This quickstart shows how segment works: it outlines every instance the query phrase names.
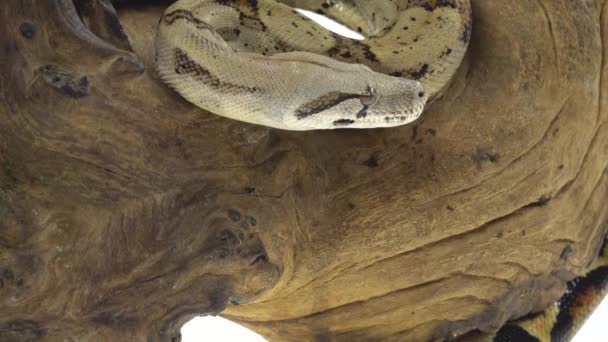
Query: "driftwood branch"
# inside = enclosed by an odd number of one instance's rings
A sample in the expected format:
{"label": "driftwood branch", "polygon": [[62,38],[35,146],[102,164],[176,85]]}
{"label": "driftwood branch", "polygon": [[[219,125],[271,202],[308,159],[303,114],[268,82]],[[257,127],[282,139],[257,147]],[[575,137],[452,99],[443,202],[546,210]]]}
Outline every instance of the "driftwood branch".
{"label": "driftwood branch", "polygon": [[170,340],[179,336],[179,326],[194,315],[221,314],[278,341],[387,339],[394,341],[448,339],[473,331],[494,332],[507,321],[544,308],[562,294],[566,282],[586,267],[596,254],[608,226],[608,91],[607,84],[608,2],[601,0],[473,1],[475,20],[470,51],[449,90],[415,124],[393,129],[321,132],[287,132],[241,123],[206,113],[190,105],[154,78],[153,61],[154,28],[167,2],[133,5],[123,0],[117,10],[106,0],[4,0],[0,6],[0,341],[50,340]]}

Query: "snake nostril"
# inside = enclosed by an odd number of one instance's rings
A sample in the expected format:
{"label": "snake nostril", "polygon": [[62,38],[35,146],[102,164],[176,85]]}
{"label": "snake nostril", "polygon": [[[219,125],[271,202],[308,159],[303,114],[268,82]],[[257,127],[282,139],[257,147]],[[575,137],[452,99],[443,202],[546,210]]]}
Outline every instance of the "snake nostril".
{"label": "snake nostril", "polygon": [[422,91],[418,93],[418,96],[421,98],[423,98],[425,95],[426,94]]}

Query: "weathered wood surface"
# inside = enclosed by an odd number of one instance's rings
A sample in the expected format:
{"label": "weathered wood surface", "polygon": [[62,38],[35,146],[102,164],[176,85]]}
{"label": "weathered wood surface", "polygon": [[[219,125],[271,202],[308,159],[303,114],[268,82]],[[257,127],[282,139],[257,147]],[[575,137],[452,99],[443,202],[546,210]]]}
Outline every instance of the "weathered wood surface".
{"label": "weathered wood surface", "polygon": [[167,1],[144,6],[118,8],[123,31],[109,3],[99,0],[68,1],[4,0],[0,6],[0,341],[49,340],[169,340],[178,335],[180,325],[195,314],[222,314],[257,331],[274,341],[386,339],[394,341],[448,339],[474,330],[493,332],[507,320],[543,309],[562,294],[564,284],[592,260],[608,227],[608,86],[607,82],[608,2],[604,0],[473,1],[475,20],[470,50],[450,89],[414,124],[396,129],[299,133],[274,130],[225,119],[197,110],[153,78],[153,29]]}

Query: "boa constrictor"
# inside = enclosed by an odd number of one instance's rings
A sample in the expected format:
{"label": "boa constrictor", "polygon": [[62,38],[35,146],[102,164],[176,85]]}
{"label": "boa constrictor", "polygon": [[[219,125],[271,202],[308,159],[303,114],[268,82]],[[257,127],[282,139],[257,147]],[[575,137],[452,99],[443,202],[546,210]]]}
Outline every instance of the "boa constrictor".
{"label": "boa constrictor", "polygon": [[[460,64],[469,42],[472,20],[469,0],[179,0],[167,9],[160,22],[156,42],[157,58],[156,65],[160,79],[192,103],[213,113],[237,120],[288,130],[389,127],[405,124],[418,118],[428,100],[436,97],[449,81]],[[328,31],[293,9],[300,8],[321,13],[360,32],[366,39],[362,41],[346,38]]]}

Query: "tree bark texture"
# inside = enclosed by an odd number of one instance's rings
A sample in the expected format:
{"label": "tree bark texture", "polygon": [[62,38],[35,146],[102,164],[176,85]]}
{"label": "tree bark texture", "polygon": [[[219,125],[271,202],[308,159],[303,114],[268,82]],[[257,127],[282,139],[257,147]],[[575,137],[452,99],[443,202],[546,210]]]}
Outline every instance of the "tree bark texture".
{"label": "tree bark texture", "polygon": [[474,24],[470,49],[450,88],[415,124],[391,129],[288,132],[237,122],[198,110],[154,78],[153,47],[156,23],[169,1],[117,3],[118,11],[107,0],[5,0],[0,3],[0,341],[162,341],[177,340],[180,326],[195,315],[220,314],[257,331],[272,341],[446,340],[474,331],[494,332],[509,320],[543,309],[561,296],[566,282],[584,269],[596,255],[608,227],[608,50],[608,0],[538,0],[504,1],[473,0]]}

